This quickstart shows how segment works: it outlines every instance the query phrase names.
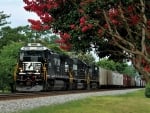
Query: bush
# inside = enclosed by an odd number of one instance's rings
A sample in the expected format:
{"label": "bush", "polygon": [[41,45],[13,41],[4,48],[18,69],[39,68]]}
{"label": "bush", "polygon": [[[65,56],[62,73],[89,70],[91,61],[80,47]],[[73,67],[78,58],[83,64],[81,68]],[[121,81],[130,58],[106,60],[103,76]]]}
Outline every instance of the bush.
{"label": "bush", "polygon": [[150,84],[149,82],[146,86],[145,91],[145,96],[148,98],[150,98]]}

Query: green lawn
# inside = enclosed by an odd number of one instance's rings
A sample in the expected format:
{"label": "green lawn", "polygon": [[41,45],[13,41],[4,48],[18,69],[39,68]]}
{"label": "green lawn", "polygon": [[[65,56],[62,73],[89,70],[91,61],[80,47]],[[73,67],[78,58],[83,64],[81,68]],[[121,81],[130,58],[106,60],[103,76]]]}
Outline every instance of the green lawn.
{"label": "green lawn", "polygon": [[144,91],[142,90],[132,93],[130,93],[125,95],[113,96],[103,96],[91,97],[86,99],[75,101],[70,102],[63,104],[47,106],[45,106],[31,110],[20,112],[21,113],[150,113],[150,99],[144,97]]}

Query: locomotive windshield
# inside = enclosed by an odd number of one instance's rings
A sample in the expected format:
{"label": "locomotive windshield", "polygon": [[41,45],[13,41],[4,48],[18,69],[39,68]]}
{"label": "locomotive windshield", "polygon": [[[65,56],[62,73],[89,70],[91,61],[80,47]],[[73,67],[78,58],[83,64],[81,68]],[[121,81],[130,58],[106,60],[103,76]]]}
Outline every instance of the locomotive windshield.
{"label": "locomotive windshield", "polygon": [[41,61],[45,59],[45,52],[43,51],[37,51],[33,50],[35,51],[31,50],[33,51],[21,51],[20,54],[20,60],[23,61],[32,61],[36,62]]}

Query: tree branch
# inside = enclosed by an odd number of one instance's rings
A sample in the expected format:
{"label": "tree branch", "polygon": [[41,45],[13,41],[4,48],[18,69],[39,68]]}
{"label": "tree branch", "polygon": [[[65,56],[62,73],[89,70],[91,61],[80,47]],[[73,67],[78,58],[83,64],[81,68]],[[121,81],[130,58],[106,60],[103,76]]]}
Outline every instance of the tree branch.
{"label": "tree branch", "polygon": [[145,44],[145,38],[146,34],[145,29],[146,27],[145,26],[147,22],[147,19],[144,13],[145,13],[145,6],[143,2],[143,0],[140,0],[142,9],[141,10],[143,20],[142,29],[142,36],[141,45],[142,49],[141,47],[142,50],[141,50],[143,54],[145,53],[147,55]]}

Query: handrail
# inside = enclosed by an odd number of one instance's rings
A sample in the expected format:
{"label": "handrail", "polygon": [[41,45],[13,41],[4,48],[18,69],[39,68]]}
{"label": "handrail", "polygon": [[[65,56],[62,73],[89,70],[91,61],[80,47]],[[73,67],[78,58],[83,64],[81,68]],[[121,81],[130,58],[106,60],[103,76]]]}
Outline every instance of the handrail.
{"label": "handrail", "polygon": [[72,72],[74,71],[70,70],[69,73],[69,81],[72,85],[73,81],[73,77]]}

